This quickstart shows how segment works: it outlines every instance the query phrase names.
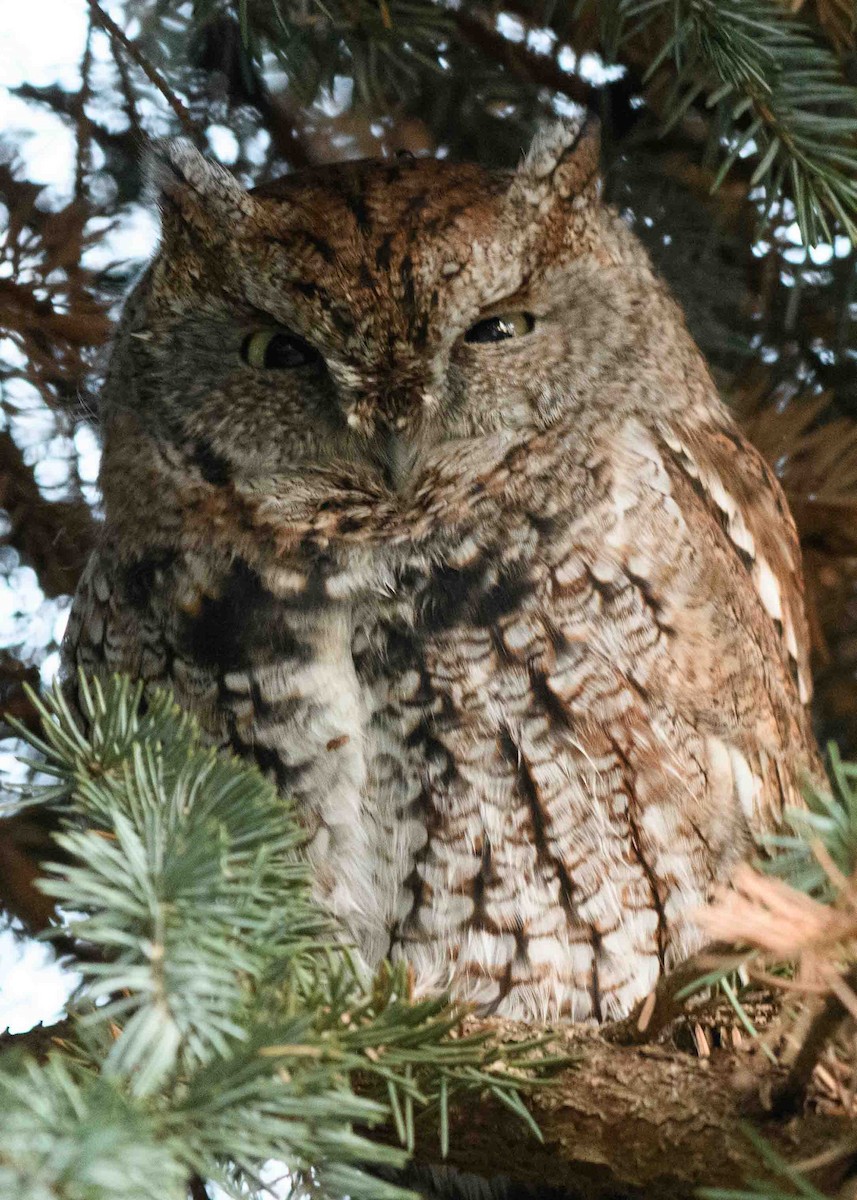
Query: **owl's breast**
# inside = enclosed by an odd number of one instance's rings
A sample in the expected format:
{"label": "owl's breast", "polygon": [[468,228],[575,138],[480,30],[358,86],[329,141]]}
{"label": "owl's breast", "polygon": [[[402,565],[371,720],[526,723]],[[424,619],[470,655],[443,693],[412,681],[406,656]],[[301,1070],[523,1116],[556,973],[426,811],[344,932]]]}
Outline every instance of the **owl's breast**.
{"label": "owl's breast", "polygon": [[76,661],[172,681],[180,703],[196,712],[212,739],[255,761],[293,802],[305,825],[318,896],[343,922],[371,964],[390,954],[408,959],[419,991],[443,989],[509,1016],[605,1018],[625,1013],[667,967],[696,945],[692,916],[796,777],[800,749],[799,698],[759,618],[757,593],[730,558],[729,531],[712,522],[703,554],[688,533],[684,502],[665,504],[643,465],[620,473],[588,470],[604,483],[604,497],[581,496],[560,479],[544,498],[502,488],[466,529],[441,525],[431,539],[328,543],[323,552],[243,558],[166,554],[127,564],[103,551],[76,602]]}
{"label": "owl's breast", "polygon": [[[625,718],[628,701],[616,671],[585,648],[566,645],[542,581],[545,533],[535,518],[490,546],[466,538],[440,562],[415,562],[402,572],[395,598],[355,614],[352,657],[364,715],[365,809],[376,926],[387,940],[363,938],[371,959],[387,953],[410,962],[418,991],[446,990],[504,1014],[538,1019],[619,1015],[649,989],[666,962],[690,936],[685,913],[703,901],[712,870],[697,838],[670,856],[666,843],[688,830],[679,816],[684,780],[663,797],[660,826],[645,829],[653,747],[647,730],[636,739]],[[579,703],[565,711],[564,698],[574,689]],[[691,786],[704,788],[700,773]]]}
{"label": "owl's breast", "polygon": [[795,769],[797,756],[773,739],[758,714],[769,682],[762,667],[747,670],[749,642],[742,626],[705,626],[705,644],[719,639],[721,667],[687,685],[687,669],[699,640],[697,627],[733,602],[734,576],[723,574],[722,594],[690,593],[707,579],[710,561],[682,541],[681,515],[674,506],[660,522],[685,554],[687,599],[673,586],[671,607],[660,576],[646,577],[646,543],[626,536],[627,494],[620,506],[611,495],[584,532],[572,515],[510,510],[501,529],[465,536],[439,556],[420,558],[399,569],[389,599],[354,609],[351,656],[361,698],[365,760],[364,821],[371,853],[370,886],[385,944],[375,941],[376,951],[408,959],[419,990],[445,989],[502,1014],[532,1019],[614,1017],[625,1014],[669,966],[691,952],[700,942],[693,916],[744,850]]}

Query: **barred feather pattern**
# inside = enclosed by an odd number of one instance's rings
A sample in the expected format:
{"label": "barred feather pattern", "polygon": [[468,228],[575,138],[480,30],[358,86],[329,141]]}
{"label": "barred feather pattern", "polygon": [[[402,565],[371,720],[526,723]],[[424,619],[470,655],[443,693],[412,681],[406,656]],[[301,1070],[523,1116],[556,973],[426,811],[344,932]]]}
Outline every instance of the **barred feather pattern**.
{"label": "barred feather pattern", "polygon": [[[168,681],[215,742],[255,761],[295,803],[306,824],[319,897],[343,920],[370,965],[386,955],[408,959],[417,991],[447,989],[491,1012],[534,1021],[620,1017],[700,941],[693,914],[799,791],[802,773],[819,770],[806,708],[811,694],[798,545],[777,481],[725,412],[677,310],[629,232],[598,203],[593,129],[572,124],[544,134],[515,176],[441,163],[359,164],[293,177],[250,194],[179,142],[160,151],[165,230],[163,249],[126,309],[104,398],[106,530],[76,596],[65,644],[66,673],[126,671],[154,686]],[[259,309],[300,334],[324,360],[324,375],[255,380],[220,344],[239,345]],[[552,342],[472,350],[461,335],[502,303],[559,330]]]}

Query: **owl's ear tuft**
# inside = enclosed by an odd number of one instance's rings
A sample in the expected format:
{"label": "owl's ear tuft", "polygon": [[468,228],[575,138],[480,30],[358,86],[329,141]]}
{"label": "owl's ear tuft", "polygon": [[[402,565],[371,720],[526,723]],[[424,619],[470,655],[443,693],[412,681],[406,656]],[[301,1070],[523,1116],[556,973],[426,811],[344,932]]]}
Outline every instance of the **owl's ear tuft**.
{"label": "owl's ear tuft", "polygon": [[148,175],[156,192],[165,218],[172,214],[199,230],[220,228],[227,233],[231,222],[253,213],[254,201],[235,177],[221,165],[206,158],[185,138],[155,140],[151,144],[148,157]]}
{"label": "owl's ear tuft", "polygon": [[529,204],[540,205],[553,199],[580,198],[583,202],[597,197],[599,182],[600,144],[600,122],[591,114],[578,118],[558,121],[543,126],[537,133],[515,175],[512,190]]}

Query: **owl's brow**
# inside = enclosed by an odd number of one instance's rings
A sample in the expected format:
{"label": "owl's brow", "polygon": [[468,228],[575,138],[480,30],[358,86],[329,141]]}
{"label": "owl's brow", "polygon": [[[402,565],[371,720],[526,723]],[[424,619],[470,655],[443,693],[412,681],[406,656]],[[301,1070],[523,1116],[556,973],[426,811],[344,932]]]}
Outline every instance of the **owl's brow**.
{"label": "owl's brow", "polygon": [[[301,295],[310,301],[316,301],[341,335],[350,335],[354,328],[354,317],[351,309],[337,300],[324,288],[313,282],[286,280],[283,286]],[[250,305],[261,319],[277,322],[279,318],[267,310],[256,305]]]}
{"label": "owl's brow", "polygon": [[529,300],[531,296],[531,288],[533,272],[529,271],[514,292],[492,301],[480,310],[480,316],[484,317],[510,311]]}
{"label": "owl's brow", "polygon": [[[321,256],[327,264],[332,264],[335,260],[335,252],[331,244],[319,235],[304,228],[289,229],[283,236],[258,230],[247,237],[250,243],[276,246],[281,249],[286,249],[288,244],[294,239],[301,239]],[[330,291],[314,279],[292,278],[286,277],[282,281],[285,287],[311,301],[316,301],[332,314],[341,326],[343,319],[342,314],[337,312],[337,301]]]}

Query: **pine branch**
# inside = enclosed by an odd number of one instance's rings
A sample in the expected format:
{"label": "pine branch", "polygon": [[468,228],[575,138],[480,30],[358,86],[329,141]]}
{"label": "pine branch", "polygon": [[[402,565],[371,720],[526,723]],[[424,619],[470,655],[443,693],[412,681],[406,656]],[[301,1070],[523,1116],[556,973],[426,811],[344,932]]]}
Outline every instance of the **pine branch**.
{"label": "pine branch", "polygon": [[[346,73],[354,79],[356,95],[366,104],[385,107],[411,93],[415,79],[426,71],[441,75],[437,56],[445,40],[455,31],[454,15],[446,6],[430,0],[319,0],[291,2],[286,0],[238,0],[238,12],[245,43],[253,57],[259,57],[263,48],[270,48],[280,59],[289,76],[290,86],[305,102],[313,100],[321,87],[330,87],[336,74]],[[199,5],[200,16],[209,10],[216,15],[217,6],[208,0]]]}
{"label": "pine branch", "polygon": [[[854,237],[857,230],[857,88],[846,80],[837,51],[777,0],[613,0],[596,7],[601,50],[609,57],[622,56],[631,44],[636,68],[648,79],[670,69],[675,83],[665,103],[666,127],[681,120],[694,105],[712,109],[711,134],[723,161],[714,186],[747,154],[755,156],[751,184],[761,190],[764,210],[771,214],[785,193],[793,199],[799,224],[808,243],[832,236],[832,222]],[[353,76],[356,96],[366,104],[387,110],[415,95],[442,69],[439,60],[461,44],[493,71],[499,88],[505,78],[528,88],[533,97],[539,88],[592,105],[598,90],[560,67],[552,56],[538,53],[498,29],[490,6],[449,8],[435,0],[331,0],[306,2],[239,0],[239,17],[247,51],[258,62],[265,47],[280,56],[294,90],[308,102],[339,73]],[[587,26],[550,5],[517,2],[504,6],[538,29],[553,26],[567,35],[579,23],[589,37]],[[210,0],[198,7],[202,20],[217,18]]]}
{"label": "pine branch", "polygon": [[[48,780],[20,803],[58,811],[63,829],[55,840],[67,859],[53,865],[42,887],[57,900],[63,918],[57,932],[91,951],[74,962],[83,977],[71,1009],[75,1043],[40,1065],[5,1055],[0,1059],[0,1092],[16,1102],[24,1092],[30,1097],[11,1132],[0,1128],[0,1161],[13,1175],[43,1180],[45,1196],[132,1197],[171,1194],[177,1179],[213,1179],[231,1195],[255,1194],[259,1169],[268,1159],[283,1159],[293,1171],[313,1169],[330,1192],[380,1200],[405,1194],[366,1175],[364,1164],[402,1165],[406,1153],[353,1132],[386,1122],[398,1129],[407,1152],[413,1149],[416,1115],[431,1108],[444,1126],[450,1102],[462,1093],[490,1091],[528,1119],[515,1090],[553,1066],[536,1038],[504,1051],[481,1036],[460,1036],[461,1015],[441,998],[412,1002],[405,968],[387,968],[369,980],[311,896],[308,872],[300,853],[304,837],[291,809],[256,769],[204,746],[197,726],[165,692],[149,695],[141,713],[142,690],[125,680],[89,684],[82,678],[77,687],[86,733],[57,688],[36,704],[44,721],[40,737],[18,730],[43,755],[41,770]],[[145,1181],[118,1190],[112,1168],[117,1150],[136,1140],[152,1161]],[[71,1138],[84,1147],[62,1180],[49,1174]],[[102,1147],[89,1133],[100,1125],[110,1133]]]}
{"label": "pine branch", "polygon": [[177,1138],[165,1130],[155,1116],[131,1104],[114,1080],[79,1073],[67,1062],[56,1057],[43,1067],[24,1060],[13,1070],[5,1060],[0,1075],[0,1110],[3,1114],[3,1127],[0,1136],[0,1194],[20,1200],[71,1200],[75,1197],[133,1200],[184,1200],[186,1172]]}
{"label": "pine branch", "polygon": [[857,227],[857,88],[846,81],[838,56],[776,0],[616,0],[614,14],[612,34],[614,52],[626,39],[648,37],[649,76],[670,61],[676,78],[670,102],[668,124],[679,120],[698,99],[716,112],[715,126],[726,149],[715,187],[742,154],[753,152],[757,165],[751,182],[764,190],[764,207],[770,213],[786,189],[791,194],[804,238],[809,244],[831,236],[830,216],[854,239]]}
{"label": "pine branch", "polygon": [[489,61],[494,61],[523,82],[545,88],[564,96],[587,108],[595,108],[599,91],[579,76],[563,69],[553,57],[530,50],[525,44],[512,42],[497,31],[490,19],[490,14],[472,6],[456,11],[456,25],[463,38]]}

